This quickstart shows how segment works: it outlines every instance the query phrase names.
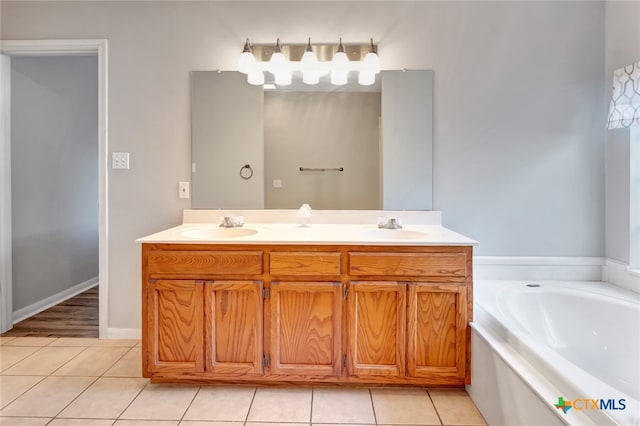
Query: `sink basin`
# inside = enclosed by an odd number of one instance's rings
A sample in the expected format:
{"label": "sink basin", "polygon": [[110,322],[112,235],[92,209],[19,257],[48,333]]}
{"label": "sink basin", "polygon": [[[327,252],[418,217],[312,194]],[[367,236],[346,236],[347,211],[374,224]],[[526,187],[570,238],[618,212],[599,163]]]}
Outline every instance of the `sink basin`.
{"label": "sink basin", "polygon": [[368,238],[383,240],[423,240],[429,237],[429,234],[425,232],[411,230],[397,229],[373,229],[371,230],[364,231],[362,235]]}
{"label": "sink basin", "polygon": [[180,232],[183,237],[206,240],[224,238],[232,238],[249,236],[257,233],[257,230],[246,228],[197,228],[195,229],[191,229]]}

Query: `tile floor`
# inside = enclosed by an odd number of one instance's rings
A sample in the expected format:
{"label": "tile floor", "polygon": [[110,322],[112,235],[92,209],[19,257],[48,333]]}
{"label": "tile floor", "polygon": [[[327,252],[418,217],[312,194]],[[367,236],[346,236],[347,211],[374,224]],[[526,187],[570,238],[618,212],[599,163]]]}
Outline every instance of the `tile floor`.
{"label": "tile floor", "polygon": [[285,388],[151,384],[147,379],[141,378],[139,340],[104,340],[80,338],[0,337],[0,424],[4,426],[77,426],[177,426],[287,426],[316,425],[487,425],[464,390],[401,388],[347,388],[329,387]]}

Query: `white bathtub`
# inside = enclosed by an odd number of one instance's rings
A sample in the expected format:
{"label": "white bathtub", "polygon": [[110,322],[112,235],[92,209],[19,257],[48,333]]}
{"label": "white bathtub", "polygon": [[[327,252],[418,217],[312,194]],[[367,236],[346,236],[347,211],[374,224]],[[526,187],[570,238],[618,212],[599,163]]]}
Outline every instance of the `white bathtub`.
{"label": "white bathtub", "polygon": [[[475,281],[475,319],[472,325],[472,383],[467,390],[489,422],[496,425],[605,424],[640,425],[640,295],[605,283],[591,282],[573,282]],[[559,396],[566,401],[574,401],[574,407],[565,413],[554,406]],[[607,401],[602,403],[590,400]]]}

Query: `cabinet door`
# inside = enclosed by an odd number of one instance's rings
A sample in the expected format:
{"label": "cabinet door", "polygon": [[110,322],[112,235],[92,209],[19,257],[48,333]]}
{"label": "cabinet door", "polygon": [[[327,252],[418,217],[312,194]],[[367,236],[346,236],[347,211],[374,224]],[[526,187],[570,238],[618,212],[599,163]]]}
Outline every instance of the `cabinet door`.
{"label": "cabinet door", "polygon": [[210,373],[224,375],[261,375],[262,371],[263,340],[262,335],[262,281],[212,281],[205,284],[205,334],[206,370]]}
{"label": "cabinet door", "polygon": [[408,287],[408,326],[407,330],[408,342],[408,375],[414,377],[436,377],[442,380],[442,384],[464,384],[466,351],[466,289],[464,285],[445,284],[411,283]]}
{"label": "cabinet door", "polygon": [[203,284],[192,280],[159,280],[148,283],[147,318],[147,327],[151,334],[148,339],[148,368],[150,372],[173,372],[178,373],[203,371]]}
{"label": "cabinet door", "polygon": [[349,328],[349,374],[359,376],[403,376],[405,372],[405,360],[406,288],[405,284],[396,282],[383,282],[359,281],[350,283],[348,324]]}
{"label": "cabinet door", "polygon": [[296,375],[336,376],[341,374],[341,368],[342,285],[338,282],[271,282],[270,314],[271,330],[271,355],[270,370],[271,374]]}

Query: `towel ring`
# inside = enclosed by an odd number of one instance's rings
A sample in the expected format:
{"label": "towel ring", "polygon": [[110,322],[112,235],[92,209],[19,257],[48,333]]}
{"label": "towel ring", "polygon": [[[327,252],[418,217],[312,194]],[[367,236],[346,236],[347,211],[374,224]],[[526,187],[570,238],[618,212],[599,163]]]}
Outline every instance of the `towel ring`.
{"label": "towel ring", "polygon": [[239,173],[241,178],[247,180],[252,178],[253,174],[253,170],[249,164],[246,164],[241,168]]}

